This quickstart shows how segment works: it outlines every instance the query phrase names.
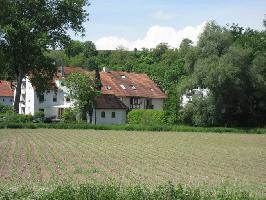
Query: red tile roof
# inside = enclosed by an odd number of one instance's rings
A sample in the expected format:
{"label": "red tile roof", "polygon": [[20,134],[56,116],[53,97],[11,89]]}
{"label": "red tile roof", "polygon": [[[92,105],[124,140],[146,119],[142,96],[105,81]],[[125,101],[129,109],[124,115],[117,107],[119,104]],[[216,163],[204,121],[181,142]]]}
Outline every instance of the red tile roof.
{"label": "red tile roof", "polygon": [[[64,74],[65,76],[70,74],[73,73],[81,73],[89,75],[93,75],[94,77],[94,71],[90,71],[80,67],[64,67]],[[61,79],[62,77],[61,71],[61,67],[58,67],[57,73],[56,75],[56,79],[59,79],[57,78]]]}
{"label": "red tile roof", "polygon": [[126,105],[116,97],[113,95],[100,95],[102,96],[97,96],[94,100],[94,104],[97,109],[128,109]]}
{"label": "red tile roof", "polygon": [[0,80],[0,96],[9,97],[13,97],[14,92],[13,91],[11,87],[11,86],[10,82],[2,80]]}
{"label": "red tile roof", "polygon": [[102,94],[112,94],[118,97],[138,97],[155,98],[162,99],[167,97],[154,82],[145,74],[140,74],[131,72],[115,71],[111,71],[109,72],[101,72],[100,75],[101,80],[102,84]]}

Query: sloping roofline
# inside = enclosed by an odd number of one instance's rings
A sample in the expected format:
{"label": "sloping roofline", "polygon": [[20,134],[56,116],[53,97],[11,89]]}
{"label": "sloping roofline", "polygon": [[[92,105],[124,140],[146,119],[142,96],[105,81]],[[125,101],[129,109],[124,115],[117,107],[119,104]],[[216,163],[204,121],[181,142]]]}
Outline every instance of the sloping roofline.
{"label": "sloping roofline", "polygon": [[118,97],[142,97],[146,98],[163,99],[168,98],[155,83],[154,81],[149,78],[146,74],[137,73],[133,72],[115,71],[109,71],[107,72],[100,72],[100,74],[102,85],[102,89],[101,87],[102,94],[110,94],[114,95]]}

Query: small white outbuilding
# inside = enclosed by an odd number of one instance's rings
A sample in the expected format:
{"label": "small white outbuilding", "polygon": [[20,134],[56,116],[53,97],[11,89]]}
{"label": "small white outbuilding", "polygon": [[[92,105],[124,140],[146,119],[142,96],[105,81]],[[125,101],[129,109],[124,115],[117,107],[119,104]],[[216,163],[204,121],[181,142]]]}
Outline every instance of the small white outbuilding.
{"label": "small white outbuilding", "polygon": [[121,124],[125,124],[127,120],[127,113],[128,107],[121,101],[116,97],[113,95],[103,95],[96,97],[94,100],[93,112],[91,114],[87,113],[87,122],[91,124],[117,124],[115,125]]}

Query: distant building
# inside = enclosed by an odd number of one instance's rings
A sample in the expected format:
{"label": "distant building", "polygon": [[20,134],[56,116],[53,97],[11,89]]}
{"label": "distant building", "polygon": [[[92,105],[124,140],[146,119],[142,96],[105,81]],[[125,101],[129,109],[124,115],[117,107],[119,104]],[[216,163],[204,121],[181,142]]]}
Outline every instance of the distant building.
{"label": "distant building", "polygon": [[124,124],[126,123],[128,107],[116,97],[113,95],[103,95],[96,97],[94,100],[94,106],[92,116],[88,116],[87,119],[88,123],[95,124]]}
{"label": "distant building", "polygon": [[19,114],[30,114],[35,115],[33,114],[39,111],[44,112],[45,116],[54,118],[59,119],[63,116],[64,110],[73,107],[74,101],[68,98],[68,90],[64,85],[63,80],[67,75],[74,72],[87,73],[92,73],[81,68],[75,67],[59,67],[57,73],[54,78],[51,89],[47,90],[42,94],[38,96],[35,89],[31,83],[29,77],[24,78],[22,84],[20,103],[19,108]]}
{"label": "distant building", "polygon": [[102,86],[101,90],[103,94],[111,94],[115,96],[121,100],[130,110],[135,109],[150,109],[163,110],[163,106],[166,96],[154,82],[145,74],[136,73],[132,72],[116,71],[111,71],[107,68],[104,68],[100,75]]}
{"label": "distant building", "polygon": [[163,104],[166,96],[149,77],[145,74],[134,73],[118,71],[111,71],[106,68],[101,72],[96,71],[88,71],[84,69],[75,67],[59,67],[52,83],[52,87],[44,92],[44,93],[38,96],[34,87],[31,83],[29,77],[23,79],[21,91],[21,95],[19,107],[19,114],[33,114],[39,111],[43,111],[46,117],[51,117],[57,119],[61,118],[65,110],[74,106],[74,100],[68,98],[68,89],[64,86],[63,79],[69,74],[76,72],[88,74],[94,77],[100,77],[102,87],[100,87],[102,95],[94,99],[94,103],[93,112],[87,115],[87,119],[88,123],[97,124],[121,124],[126,123],[127,110],[136,109],[150,109],[163,110]]}
{"label": "distant building", "polygon": [[14,92],[11,86],[11,83],[7,81],[4,80],[0,80],[0,103],[4,105],[11,106],[13,106],[14,98]]}
{"label": "distant building", "polygon": [[186,106],[189,102],[192,102],[193,96],[196,96],[207,97],[209,93],[209,89],[203,89],[199,87],[195,89],[187,90],[181,97],[181,105],[182,107]]}

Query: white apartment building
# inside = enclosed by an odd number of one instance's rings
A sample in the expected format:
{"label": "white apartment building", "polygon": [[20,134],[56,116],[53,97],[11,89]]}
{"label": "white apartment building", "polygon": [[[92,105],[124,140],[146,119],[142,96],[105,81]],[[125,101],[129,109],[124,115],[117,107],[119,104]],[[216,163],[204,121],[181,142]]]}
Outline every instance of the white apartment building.
{"label": "white apartment building", "polygon": [[19,107],[19,113],[22,114],[29,114],[33,115],[37,112],[40,111],[44,112],[45,116],[50,117],[57,118],[61,118],[62,115],[64,111],[64,109],[67,109],[73,106],[73,101],[71,101],[68,97],[67,92],[67,88],[62,85],[62,80],[61,78],[57,79],[54,80],[54,87],[49,90],[46,90],[42,95],[38,96],[37,97],[37,93],[27,76],[22,82],[21,95]]}
{"label": "white apartment building", "polygon": [[209,93],[209,89],[203,89],[199,87],[194,89],[189,90],[185,91],[187,92],[185,93],[181,96],[181,105],[182,107],[186,106],[190,101],[191,103],[194,95],[198,96],[207,97]]}

